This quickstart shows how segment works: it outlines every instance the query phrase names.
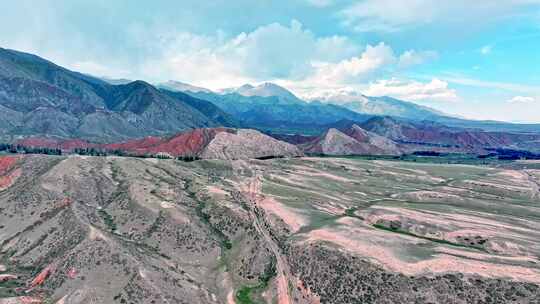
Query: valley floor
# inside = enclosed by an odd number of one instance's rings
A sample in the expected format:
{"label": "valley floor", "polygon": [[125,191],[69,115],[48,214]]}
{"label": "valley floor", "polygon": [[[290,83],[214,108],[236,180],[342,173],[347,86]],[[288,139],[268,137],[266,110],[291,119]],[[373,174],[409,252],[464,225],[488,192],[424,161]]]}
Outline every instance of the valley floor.
{"label": "valley floor", "polygon": [[168,160],[110,157],[0,155],[0,304],[21,303],[279,303],[540,303],[540,170],[521,165],[503,167],[423,163],[355,158],[311,158],[223,161],[205,160],[190,162]]}

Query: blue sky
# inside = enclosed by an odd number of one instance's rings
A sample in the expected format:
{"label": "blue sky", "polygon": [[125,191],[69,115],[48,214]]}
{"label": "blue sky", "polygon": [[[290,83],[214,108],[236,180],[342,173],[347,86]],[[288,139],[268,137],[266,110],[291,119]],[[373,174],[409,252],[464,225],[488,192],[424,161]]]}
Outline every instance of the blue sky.
{"label": "blue sky", "polygon": [[176,80],[214,89],[273,80],[305,98],[314,98],[354,91],[370,95],[388,95],[426,105],[454,114],[476,119],[493,119],[521,122],[540,122],[540,0],[478,0],[474,1],[400,0],[317,0],[155,1],[53,0],[31,1],[20,0],[0,2],[0,10],[4,12],[0,22],[0,46],[35,53],[66,67],[95,75],[116,78],[141,79],[153,82]]}

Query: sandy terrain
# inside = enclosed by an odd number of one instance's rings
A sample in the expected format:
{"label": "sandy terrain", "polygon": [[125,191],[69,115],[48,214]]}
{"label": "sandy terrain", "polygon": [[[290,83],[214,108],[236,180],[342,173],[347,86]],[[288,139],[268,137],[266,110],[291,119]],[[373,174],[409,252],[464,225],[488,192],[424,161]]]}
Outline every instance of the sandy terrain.
{"label": "sandy terrain", "polygon": [[[429,259],[416,262],[408,262],[401,259],[397,253],[392,250],[390,244],[382,245],[372,239],[377,235],[366,229],[349,227],[345,230],[339,230],[323,229],[311,231],[308,236],[308,242],[319,241],[328,241],[336,244],[361,256],[370,258],[376,261],[389,270],[403,273],[409,275],[418,275],[434,273],[459,272],[469,274],[478,274],[486,277],[507,278],[518,280],[524,280],[535,283],[540,283],[540,270],[520,266],[502,265],[459,258],[442,252]],[[370,234],[372,238],[371,242],[364,239],[354,238],[354,236]]]}
{"label": "sandy terrain", "polygon": [[298,231],[302,227],[307,225],[307,221],[302,215],[291,210],[273,198],[271,197],[266,197],[263,199],[258,201],[258,205],[264,209],[265,211],[275,215],[283,220],[290,228],[293,233]]}
{"label": "sandy terrain", "polygon": [[[401,293],[402,302],[443,302],[440,297],[456,294],[454,287],[466,286],[476,300],[494,292],[520,299],[521,303],[534,302],[535,284],[540,284],[540,220],[540,207],[536,199],[519,193],[534,193],[538,172],[466,166],[438,165],[327,158],[181,162],[176,160],[149,161],[135,158],[107,157],[48,157],[26,156],[6,167],[4,174],[24,169],[11,186],[0,193],[0,273],[18,277],[12,290],[18,298],[0,299],[0,303],[22,303],[22,295],[37,300],[42,293],[56,303],[101,303],[122,302],[145,303],[154,300],[156,304],[185,302],[208,304],[220,303],[239,304],[238,293],[267,280],[264,288],[248,290],[251,301],[272,304],[349,303],[354,299],[368,303],[380,295],[367,293],[389,283],[389,292]],[[417,286],[422,292],[402,291],[399,286]],[[436,287],[433,278],[445,281]],[[470,238],[483,242],[470,245]],[[15,191],[25,184],[25,192]],[[27,294],[27,284],[35,286]]]}

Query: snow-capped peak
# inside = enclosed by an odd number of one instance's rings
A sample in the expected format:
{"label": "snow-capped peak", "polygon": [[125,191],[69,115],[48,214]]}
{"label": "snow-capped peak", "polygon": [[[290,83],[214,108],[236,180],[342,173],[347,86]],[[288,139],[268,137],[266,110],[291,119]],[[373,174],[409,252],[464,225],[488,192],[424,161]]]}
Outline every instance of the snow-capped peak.
{"label": "snow-capped peak", "polygon": [[366,103],[369,102],[369,98],[362,94],[350,88],[340,88],[340,89],[321,91],[312,93],[303,97],[310,101],[318,101],[339,104],[354,102]]}

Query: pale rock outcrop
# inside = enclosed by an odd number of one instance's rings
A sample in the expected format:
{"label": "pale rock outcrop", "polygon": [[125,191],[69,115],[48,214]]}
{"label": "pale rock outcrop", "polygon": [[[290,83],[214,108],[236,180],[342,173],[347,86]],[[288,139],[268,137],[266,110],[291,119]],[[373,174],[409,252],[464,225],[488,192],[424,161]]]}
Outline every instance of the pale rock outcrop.
{"label": "pale rock outcrop", "polygon": [[236,133],[222,132],[218,133],[215,137],[206,147],[199,156],[204,159],[242,159],[255,158],[278,157],[296,157],[302,155],[301,151],[295,146],[275,139],[260,132],[255,130],[243,129],[239,129]]}

